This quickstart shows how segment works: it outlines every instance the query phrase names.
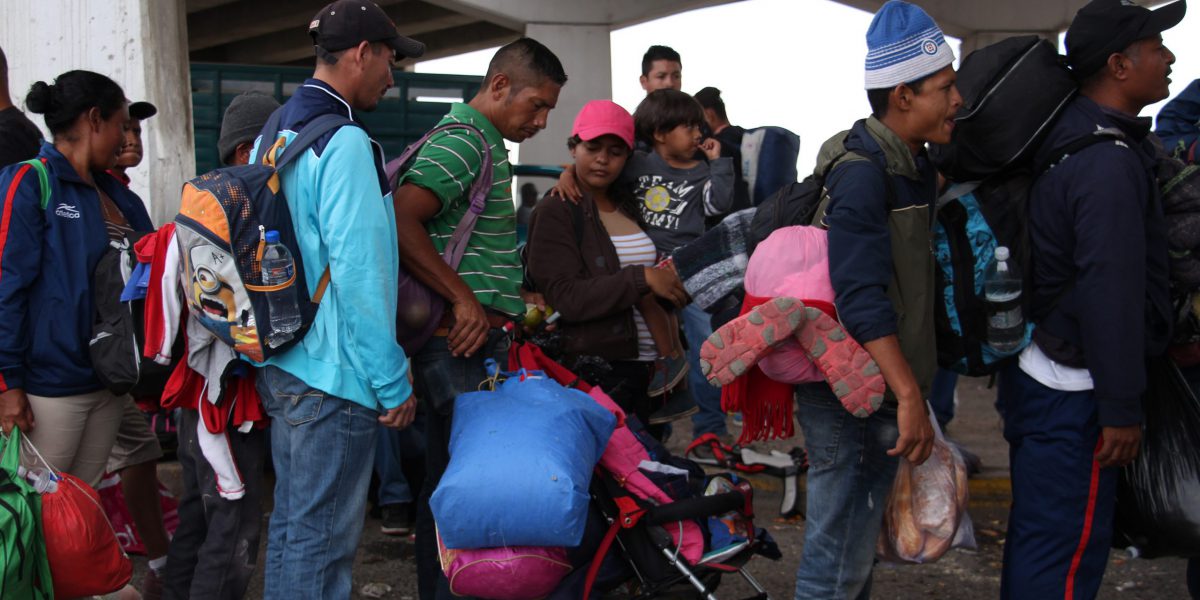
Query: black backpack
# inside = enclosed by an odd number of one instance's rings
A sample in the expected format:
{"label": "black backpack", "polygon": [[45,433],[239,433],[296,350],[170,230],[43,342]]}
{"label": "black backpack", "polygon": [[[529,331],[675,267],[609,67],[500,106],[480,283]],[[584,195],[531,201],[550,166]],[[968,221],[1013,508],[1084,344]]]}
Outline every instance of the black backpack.
{"label": "black backpack", "polygon": [[[130,394],[136,397],[150,397],[159,398],[175,365],[161,365],[143,356],[142,351],[145,342],[144,327],[145,300],[122,302],[120,298],[136,262],[133,252],[133,245],[143,234],[135,233],[120,242],[111,242],[93,272],[92,286],[94,309],[92,337],[89,343],[89,354],[95,375],[108,390],[117,395]],[[177,363],[183,352],[175,352]]]}
{"label": "black backpack", "polygon": [[802,225],[812,225],[817,219],[817,213],[826,197],[825,180],[834,166],[846,160],[866,160],[885,173],[885,182],[888,187],[889,198],[894,193],[891,188],[891,178],[886,176],[886,168],[874,159],[861,156],[855,153],[846,152],[834,159],[823,173],[813,173],[801,181],[787,184],[770,196],[758,206],[750,223],[747,245],[749,252],[776,230],[786,227]]}
{"label": "black backpack", "polygon": [[[994,373],[1008,357],[1016,356],[1029,342],[1036,316],[1031,313],[1028,292],[1019,301],[1026,323],[1025,340],[1018,348],[1001,354],[987,343],[988,306],[985,302],[982,278],[998,246],[1008,246],[1011,258],[1022,275],[1024,292],[1032,289],[1032,265],[1028,227],[1029,193],[1038,176],[1059,162],[1093,144],[1121,140],[1124,136],[1116,129],[1101,130],[1072,141],[1048,154],[1054,162],[1034,165],[1031,156],[1077,89],[1071,74],[1052,44],[1035,36],[1020,36],[1000,41],[970,54],[962,63],[957,84],[964,99],[950,144],[931,146],[930,153],[939,170],[954,183],[938,201],[934,229],[935,278],[936,282],[935,322],[939,366],[972,376]],[[1059,298],[1072,287],[1069,283],[1057,292]]]}

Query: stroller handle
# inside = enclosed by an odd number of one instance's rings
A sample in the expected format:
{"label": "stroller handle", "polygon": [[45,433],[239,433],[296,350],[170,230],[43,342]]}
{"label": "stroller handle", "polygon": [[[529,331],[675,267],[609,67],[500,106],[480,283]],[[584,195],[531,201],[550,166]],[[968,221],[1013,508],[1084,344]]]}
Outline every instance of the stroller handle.
{"label": "stroller handle", "polygon": [[735,490],[719,494],[683,499],[668,504],[650,508],[646,513],[643,520],[655,525],[690,519],[700,519],[718,515],[744,508],[748,497],[740,491]]}

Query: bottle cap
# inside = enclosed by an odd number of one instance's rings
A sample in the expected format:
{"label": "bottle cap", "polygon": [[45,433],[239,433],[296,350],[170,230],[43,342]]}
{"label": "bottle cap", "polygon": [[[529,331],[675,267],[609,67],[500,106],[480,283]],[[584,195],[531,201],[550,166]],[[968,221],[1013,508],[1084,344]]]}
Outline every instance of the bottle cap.
{"label": "bottle cap", "polygon": [[265,241],[268,243],[278,243],[280,238],[278,230],[270,230],[265,233]]}
{"label": "bottle cap", "polygon": [[[1007,261],[1010,257],[1010,252],[1008,248],[1004,246],[997,246],[995,249],[995,259],[998,261]],[[270,234],[268,232],[268,237]]]}

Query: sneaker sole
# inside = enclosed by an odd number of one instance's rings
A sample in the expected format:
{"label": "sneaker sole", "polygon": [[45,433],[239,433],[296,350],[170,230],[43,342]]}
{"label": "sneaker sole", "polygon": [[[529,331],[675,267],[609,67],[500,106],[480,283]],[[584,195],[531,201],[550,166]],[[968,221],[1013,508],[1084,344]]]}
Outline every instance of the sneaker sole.
{"label": "sneaker sole", "polygon": [[653,425],[663,424],[678,420],[692,415],[698,412],[699,408],[697,406],[693,406],[686,410],[669,416],[658,416],[658,417],[651,415],[648,419],[648,424]]}
{"label": "sneaker sole", "polygon": [[700,362],[703,373],[714,386],[726,385],[745,373],[778,345],[790,337],[794,337],[808,357],[816,364],[847,411],[859,418],[866,418],[882,405],[886,386],[878,366],[862,346],[852,339],[838,322],[818,309],[805,306],[799,299],[783,297],[773,299],[721,327],[701,347]]}
{"label": "sneaker sole", "polygon": [[727,323],[711,335],[701,347],[700,356],[701,370],[710,383],[716,386],[727,385],[750,370],[757,362],[777,345],[792,337],[804,322],[803,302],[790,298],[776,298]]}
{"label": "sneaker sole", "polygon": [[411,534],[411,527],[391,527],[381,526],[380,531],[382,534],[390,536],[403,536]]}

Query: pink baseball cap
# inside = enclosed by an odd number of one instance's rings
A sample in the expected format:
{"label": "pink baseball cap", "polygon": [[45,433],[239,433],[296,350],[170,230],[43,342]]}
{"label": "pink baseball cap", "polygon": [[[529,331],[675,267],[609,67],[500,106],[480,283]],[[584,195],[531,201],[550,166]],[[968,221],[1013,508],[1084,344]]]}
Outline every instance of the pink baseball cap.
{"label": "pink baseball cap", "polygon": [[580,111],[575,120],[572,131],[572,135],[577,135],[582,140],[587,141],[595,139],[604,135],[615,135],[623,140],[630,148],[634,148],[634,120],[628,111],[611,100],[591,100]]}

